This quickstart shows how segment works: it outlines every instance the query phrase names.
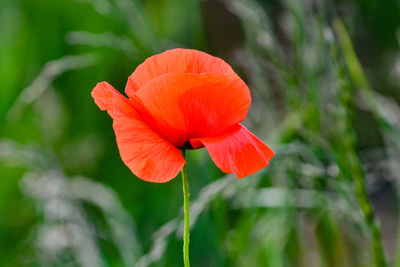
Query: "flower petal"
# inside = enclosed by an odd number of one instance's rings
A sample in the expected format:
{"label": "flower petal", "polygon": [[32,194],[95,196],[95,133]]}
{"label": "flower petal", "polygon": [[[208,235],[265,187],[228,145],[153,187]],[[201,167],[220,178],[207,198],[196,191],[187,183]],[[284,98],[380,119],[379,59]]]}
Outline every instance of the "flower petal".
{"label": "flower petal", "polygon": [[166,182],[174,178],[179,172],[185,163],[185,161],[179,150],[165,140],[156,133],[143,121],[141,117],[133,107],[129,100],[117,92],[112,86],[104,82],[98,84],[92,92],[94,98],[97,105],[103,110],[107,110],[113,118],[113,125],[120,154],[123,161],[136,176],[146,181],[159,183]]}
{"label": "flower petal", "polygon": [[240,124],[238,124],[229,131],[221,136],[208,138],[201,138],[191,139],[190,141],[193,147],[197,148],[200,144],[204,144],[214,162],[223,172],[236,174],[239,179],[254,173],[267,166],[270,160],[275,154],[272,150],[253,134]]}
{"label": "flower petal", "polygon": [[151,129],[147,124],[143,122],[138,114],[124,113],[119,110],[115,112],[113,127],[116,135],[116,139],[122,160],[136,176],[146,181],[159,183],[166,182],[176,177],[179,172],[185,163],[185,161],[178,149],[166,141]]}
{"label": "flower petal", "polygon": [[177,73],[197,74],[204,73],[217,73],[227,75],[231,75],[238,76],[226,62],[221,59],[200,51],[188,49],[177,48],[166,51],[160,54],[155,55],[147,59],[141,64],[136,69],[129,78],[125,90],[126,94],[130,97],[148,82],[157,77],[164,74]]}
{"label": "flower petal", "polygon": [[113,107],[112,103],[114,98],[126,99],[127,102],[127,100],[124,96],[119,93],[115,88],[108,83],[106,82],[99,82],[92,91],[91,94],[94,99],[95,102],[102,111],[107,110],[110,115],[111,117],[112,115]]}
{"label": "flower petal", "polygon": [[201,137],[209,137],[218,135],[227,129],[245,119],[251,100],[250,92],[246,85],[239,77],[231,75],[224,75],[213,73],[206,74],[166,74],[159,76],[146,84],[141,90],[137,91],[132,101],[136,102],[135,106],[149,125],[162,136],[177,147],[181,147],[192,138]]}

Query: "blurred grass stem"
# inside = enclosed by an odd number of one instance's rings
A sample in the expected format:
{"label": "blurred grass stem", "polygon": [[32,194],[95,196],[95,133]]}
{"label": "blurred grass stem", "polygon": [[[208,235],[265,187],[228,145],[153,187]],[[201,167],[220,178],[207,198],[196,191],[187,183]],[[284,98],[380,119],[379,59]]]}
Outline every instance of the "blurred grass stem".
{"label": "blurred grass stem", "polygon": [[[183,188],[184,204],[184,239],[183,250],[184,266],[186,267],[190,267],[189,258],[189,246],[190,224],[190,220],[189,211],[190,207],[189,202],[189,187],[186,162],[181,171]],[[183,148],[182,152],[182,156],[186,159],[186,152]]]}
{"label": "blurred grass stem", "polygon": [[[381,239],[381,231],[375,220],[373,208],[369,200],[365,184],[365,177],[361,170],[355,170],[352,172],[358,175],[353,175],[354,181],[355,193],[365,217],[366,222],[372,234],[374,258],[376,266],[387,266]],[[370,89],[369,83],[365,77],[363,70],[354,50],[351,40],[343,22],[337,18],[334,23],[334,27],[341,49],[345,63],[348,69],[349,75],[356,87],[362,92],[368,92]],[[372,104],[369,101],[368,104]]]}

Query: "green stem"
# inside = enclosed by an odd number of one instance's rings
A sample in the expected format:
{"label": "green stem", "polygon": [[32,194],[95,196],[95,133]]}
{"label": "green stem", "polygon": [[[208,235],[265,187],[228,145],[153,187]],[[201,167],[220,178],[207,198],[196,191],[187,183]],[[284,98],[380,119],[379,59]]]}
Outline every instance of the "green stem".
{"label": "green stem", "polygon": [[[353,166],[357,166],[353,170],[355,193],[359,202],[372,236],[373,248],[375,264],[376,266],[383,267],[387,266],[384,251],[382,244],[381,233],[380,229],[375,220],[373,208],[369,200],[364,179],[366,179],[359,161]],[[372,92],[372,90],[366,78],[361,65],[357,57],[349,35],[342,21],[336,18],[333,25],[343,56],[350,77],[355,86],[359,89],[363,96],[368,95]],[[371,97],[369,97],[367,103],[373,112],[376,110],[375,103],[370,101]],[[352,159],[352,163],[356,160],[354,155],[352,155],[347,159]]]}
{"label": "green stem", "polygon": [[[186,267],[190,267],[189,258],[189,246],[190,224],[190,220],[189,211],[190,207],[189,202],[189,187],[187,171],[186,162],[181,171],[183,188],[184,202],[184,239],[183,250],[184,266]],[[182,154],[185,159],[185,150],[182,150]]]}
{"label": "green stem", "polygon": [[375,221],[373,208],[368,198],[368,195],[365,186],[365,182],[361,178],[354,180],[355,188],[355,192],[366,220],[366,222],[371,231],[373,242],[374,260],[376,266],[383,267],[387,266],[381,239],[381,233],[379,228]]}

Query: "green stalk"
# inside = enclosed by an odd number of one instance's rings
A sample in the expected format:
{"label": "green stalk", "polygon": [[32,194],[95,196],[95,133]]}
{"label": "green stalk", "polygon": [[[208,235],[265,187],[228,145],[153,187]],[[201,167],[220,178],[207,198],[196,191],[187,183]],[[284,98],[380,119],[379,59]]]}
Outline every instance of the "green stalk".
{"label": "green stalk", "polygon": [[[354,184],[355,193],[365,218],[366,223],[370,230],[372,237],[373,249],[375,264],[376,266],[383,267],[387,266],[381,239],[381,231],[375,220],[373,208],[369,200],[364,180],[365,176],[359,162],[356,164],[351,164],[354,166],[352,171]],[[358,60],[349,36],[345,27],[342,21],[336,18],[333,25],[343,56],[343,58],[347,67],[348,73],[352,81],[364,96],[369,94],[372,90],[365,76],[361,65]],[[357,160],[353,154],[348,157],[353,163]],[[373,102],[367,101],[367,103],[374,112]],[[369,98],[365,99],[369,101]]]}
{"label": "green stalk", "polygon": [[[183,188],[184,204],[184,237],[183,252],[184,266],[186,267],[190,267],[189,258],[189,246],[190,224],[190,220],[189,211],[190,207],[189,200],[189,187],[186,162],[181,171]],[[185,154],[185,150],[182,150],[182,154],[184,158],[186,158]]]}

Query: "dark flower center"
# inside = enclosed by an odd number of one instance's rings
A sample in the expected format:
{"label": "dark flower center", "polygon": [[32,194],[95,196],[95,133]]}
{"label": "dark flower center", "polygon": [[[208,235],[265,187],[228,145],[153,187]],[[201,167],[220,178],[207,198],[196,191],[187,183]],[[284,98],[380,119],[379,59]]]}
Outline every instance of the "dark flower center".
{"label": "dark flower center", "polygon": [[185,143],[182,147],[178,147],[178,149],[180,149],[183,150],[181,149],[188,150],[193,150],[194,149],[190,143],[189,141]]}

